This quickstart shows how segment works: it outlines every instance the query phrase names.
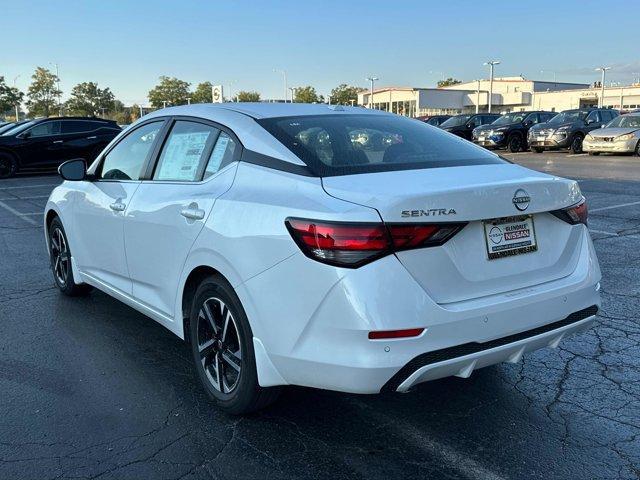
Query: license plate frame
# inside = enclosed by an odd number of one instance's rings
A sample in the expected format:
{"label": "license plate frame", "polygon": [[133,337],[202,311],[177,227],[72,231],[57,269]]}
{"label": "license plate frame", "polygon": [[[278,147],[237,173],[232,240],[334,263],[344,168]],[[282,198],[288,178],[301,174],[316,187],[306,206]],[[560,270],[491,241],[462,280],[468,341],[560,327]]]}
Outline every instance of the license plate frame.
{"label": "license plate frame", "polygon": [[537,136],[536,139],[537,142],[542,142],[544,143],[546,139],[546,137],[544,136]]}
{"label": "license plate frame", "polygon": [[486,220],[482,222],[485,242],[485,247],[488,260],[492,260],[534,252],[538,250],[538,244],[536,236],[534,220],[532,215],[519,215]]}

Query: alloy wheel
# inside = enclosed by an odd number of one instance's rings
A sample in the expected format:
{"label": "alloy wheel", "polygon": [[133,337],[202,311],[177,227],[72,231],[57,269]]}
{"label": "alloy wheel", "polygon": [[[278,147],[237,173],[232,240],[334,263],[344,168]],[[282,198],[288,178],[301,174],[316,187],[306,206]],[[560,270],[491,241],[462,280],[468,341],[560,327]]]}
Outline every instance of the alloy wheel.
{"label": "alloy wheel", "polygon": [[67,284],[69,273],[69,250],[63,233],[60,228],[55,228],[52,233],[50,238],[51,250],[51,255],[54,274],[59,284],[63,287]]}
{"label": "alloy wheel", "polygon": [[239,329],[235,319],[229,307],[219,298],[211,297],[204,301],[198,314],[197,327],[198,350],[202,366],[212,387],[224,394],[229,394],[237,387],[242,369],[242,352]]}

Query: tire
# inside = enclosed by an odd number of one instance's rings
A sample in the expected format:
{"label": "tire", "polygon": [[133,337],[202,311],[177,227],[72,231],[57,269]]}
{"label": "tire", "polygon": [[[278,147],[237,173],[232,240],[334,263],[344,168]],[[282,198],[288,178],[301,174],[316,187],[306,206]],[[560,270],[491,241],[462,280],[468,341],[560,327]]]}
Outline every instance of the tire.
{"label": "tire", "polygon": [[573,136],[571,144],[570,149],[573,154],[578,154],[582,153],[582,146],[583,136],[578,133]]}
{"label": "tire", "polygon": [[591,156],[596,156],[600,155],[600,152],[589,152],[587,153]]}
{"label": "tire", "polygon": [[65,231],[59,217],[55,217],[51,222],[48,229],[49,241],[50,262],[55,284],[62,293],[68,296],[80,296],[87,295],[92,289],[91,285],[83,284],[78,284],[74,281],[71,258],[71,253]]}
{"label": "tire", "polygon": [[230,414],[240,415],[263,409],[277,399],[281,389],[277,387],[261,388],[258,383],[252,331],[241,303],[230,284],[220,275],[212,275],[201,282],[196,291],[192,304],[189,317],[189,332],[192,355],[197,376],[208,395],[221,409]]}
{"label": "tire", "polygon": [[7,153],[0,153],[0,179],[6,178],[10,178],[16,174],[18,165],[16,159],[11,155]]}
{"label": "tire", "polygon": [[537,154],[543,153],[544,149],[539,147],[532,147],[532,151]]}
{"label": "tire", "polygon": [[517,153],[523,150],[523,143],[522,138],[520,135],[516,134],[512,134],[508,139],[507,146],[508,150],[512,153]]}
{"label": "tire", "polygon": [[635,152],[636,156],[639,156],[640,158],[640,140],[639,140],[636,146]]}

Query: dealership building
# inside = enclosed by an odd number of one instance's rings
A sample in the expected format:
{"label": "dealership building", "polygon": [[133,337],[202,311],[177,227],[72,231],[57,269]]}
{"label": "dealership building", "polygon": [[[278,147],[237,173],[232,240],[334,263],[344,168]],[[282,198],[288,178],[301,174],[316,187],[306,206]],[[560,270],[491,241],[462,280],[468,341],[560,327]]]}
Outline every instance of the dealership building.
{"label": "dealership building", "polygon": [[[387,87],[375,89],[372,96],[370,91],[363,91],[358,96],[358,105],[378,109],[412,117],[427,115],[488,112],[490,84],[489,80],[478,80],[440,88]],[[574,108],[598,106],[602,92],[600,87],[592,87],[587,84],[546,81],[529,80],[521,76],[494,78],[491,98],[492,112],[505,113],[516,111],[536,110],[559,111]],[[623,110],[640,109],[640,84],[628,86],[605,87],[603,106]]]}

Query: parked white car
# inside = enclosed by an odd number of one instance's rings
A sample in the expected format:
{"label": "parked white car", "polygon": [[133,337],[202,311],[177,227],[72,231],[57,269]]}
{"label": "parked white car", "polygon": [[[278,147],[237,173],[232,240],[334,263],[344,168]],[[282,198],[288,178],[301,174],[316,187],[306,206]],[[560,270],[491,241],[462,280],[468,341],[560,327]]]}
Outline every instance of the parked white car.
{"label": "parked white car", "polygon": [[517,363],[527,351],[558,344],[563,337],[593,325],[599,304],[600,270],[586,225],[587,207],[577,182],[526,169],[442,130],[414,120],[375,110],[325,105],[228,103],[167,108],[147,115],[119,135],[87,170],[82,160],[70,160],[59,169],[66,181],[53,191],[45,210],[45,230],[55,282],[63,294],[80,295],[95,287],[139,310],[189,342],[198,376],[211,398],[230,413],[242,413],[261,408],[275,399],[280,386],[289,384],[360,393],[406,391],[420,382],[448,376],[468,377],[476,369],[504,361]]}
{"label": "parked white car", "polygon": [[624,153],[622,154],[634,153],[640,157],[640,112],[618,116],[601,129],[595,130],[586,135],[583,144],[583,149],[591,155],[597,155],[601,153]]}

